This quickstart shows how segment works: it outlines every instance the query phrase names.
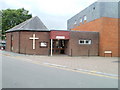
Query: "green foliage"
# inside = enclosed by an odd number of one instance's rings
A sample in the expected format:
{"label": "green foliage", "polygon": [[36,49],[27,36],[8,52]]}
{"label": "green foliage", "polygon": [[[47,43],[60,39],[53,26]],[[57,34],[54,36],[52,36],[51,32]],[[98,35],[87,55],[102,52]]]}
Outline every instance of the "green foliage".
{"label": "green foliage", "polygon": [[[2,22],[0,22],[0,26],[2,27],[2,33],[1,31],[2,34],[2,39],[5,39],[5,31],[8,30],[21,23],[24,21],[25,21],[33,16],[30,14],[29,15],[29,11],[28,11],[23,8],[20,9],[9,9],[3,10],[1,11],[2,15]],[[0,29],[1,30],[1,27]]]}

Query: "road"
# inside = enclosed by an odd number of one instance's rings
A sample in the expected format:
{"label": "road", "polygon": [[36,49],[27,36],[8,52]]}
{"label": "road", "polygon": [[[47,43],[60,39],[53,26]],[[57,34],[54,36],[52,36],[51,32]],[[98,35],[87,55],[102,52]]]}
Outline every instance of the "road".
{"label": "road", "polygon": [[25,62],[25,60],[19,60],[19,59],[8,56],[3,56],[2,59],[2,88],[118,88],[118,80],[116,79],[109,78],[105,77],[101,77],[87,74],[85,74],[78,72],[69,71],[56,68],[52,67],[49,67],[41,65],[28,62]]}
{"label": "road", "polygon": [[2,89],[2,55],[1,57],[2,53],[0,50],[0,90]]}

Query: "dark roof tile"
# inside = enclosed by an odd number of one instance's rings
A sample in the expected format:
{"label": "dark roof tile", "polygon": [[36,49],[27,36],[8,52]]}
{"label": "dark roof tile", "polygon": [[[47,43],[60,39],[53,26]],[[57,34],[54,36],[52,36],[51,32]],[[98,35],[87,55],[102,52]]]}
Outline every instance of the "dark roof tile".
{"label": "dark roof tile", "polygon": [[32,31],[50,31],[48,29],[42,22],[39,18],[39,17],[36,16],[32,18],[27,20],[20,24],[6,31],[6,32],[19,31],[25,31],[23,30]]}

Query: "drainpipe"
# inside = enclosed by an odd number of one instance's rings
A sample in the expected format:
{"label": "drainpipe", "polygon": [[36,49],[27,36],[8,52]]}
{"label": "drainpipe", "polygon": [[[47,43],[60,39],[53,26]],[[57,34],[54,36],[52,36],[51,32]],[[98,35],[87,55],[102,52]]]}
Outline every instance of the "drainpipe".
{"label": "drainpipe", "polygon": [[20,30],[19,32],[19,42],[18,46],[19,44],[19,49],[18,53],[20,53]]}
{"label": "drainpipe", "polygon": [[51,40],[51,57],[52,55],[52,50],[53,42],[52,44],[53,40],[52,38]]}

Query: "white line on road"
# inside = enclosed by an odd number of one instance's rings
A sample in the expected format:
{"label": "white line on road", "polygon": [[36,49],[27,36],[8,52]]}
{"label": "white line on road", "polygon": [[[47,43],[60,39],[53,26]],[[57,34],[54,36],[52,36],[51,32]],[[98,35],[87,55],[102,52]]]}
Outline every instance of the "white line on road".
{"label": "white line on road", "polygon": [[45,64],[54,66],[59,67],[67,68],[67,66],[60,65],[56,64],[46,63],[42,63]]}
{"label": "white line on road", "polygon": [[[83,69],[75,68],[72,70],[75,70],[85,72],[97,74],[102,75],[115,77],[119,77],[117,76],[119,75],[106,73],[94,71]],[[60,67],[67,68],[69,66],[66,66],[55,64],[45,62],[42,64],[46,64],[52,66]]]}

